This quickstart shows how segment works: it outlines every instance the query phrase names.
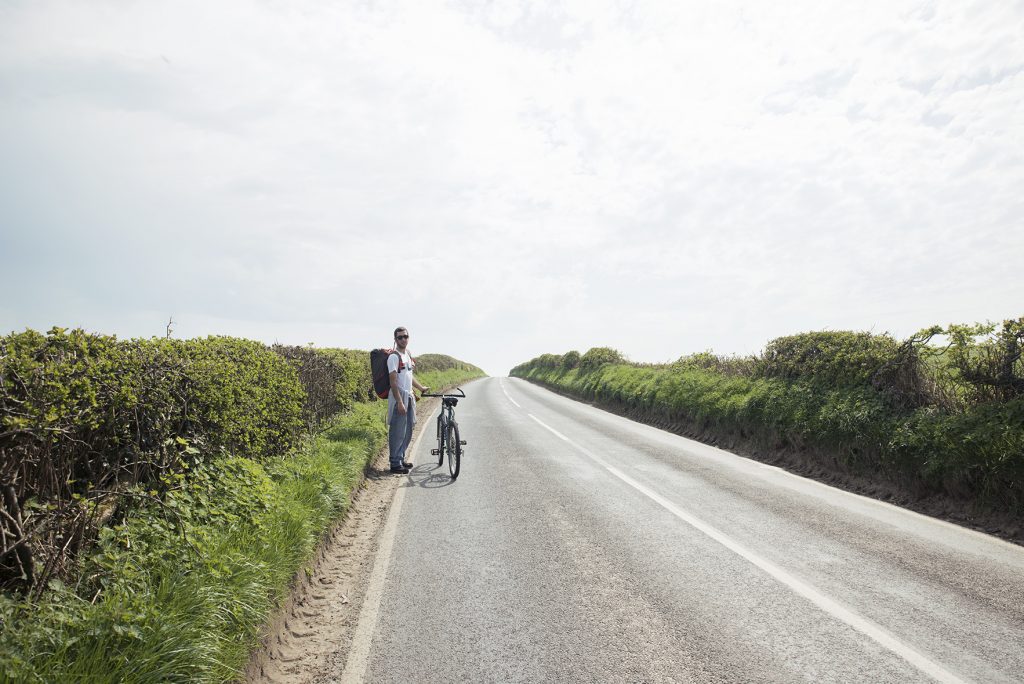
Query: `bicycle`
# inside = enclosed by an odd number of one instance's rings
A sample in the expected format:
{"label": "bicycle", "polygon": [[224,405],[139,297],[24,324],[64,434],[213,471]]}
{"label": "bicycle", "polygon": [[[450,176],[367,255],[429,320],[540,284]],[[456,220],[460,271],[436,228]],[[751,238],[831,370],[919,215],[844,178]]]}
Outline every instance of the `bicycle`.
{"label": "bicycle", "polygon": [[459,475],[461,462],[462,448],[468,442],[460,439],[459,428],[454,416],[454,409],[460,399],[466,396],[462,388],[456,388],[460,394],[444,393],[440,394],[424,393],[423,397],[440,397],[442,401],[442,408],[437,420],[437,435],[438,447],[431,450],[431,455],[438,455],[438,466],[442,465],[447,454],[451,479],[455,480]]}

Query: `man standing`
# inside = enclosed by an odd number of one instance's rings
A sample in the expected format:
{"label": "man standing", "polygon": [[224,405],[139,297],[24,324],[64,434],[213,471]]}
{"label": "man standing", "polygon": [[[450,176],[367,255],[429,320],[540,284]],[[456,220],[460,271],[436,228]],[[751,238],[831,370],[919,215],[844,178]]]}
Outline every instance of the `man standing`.
{"label": "man standing", "polygon": [[418,383],[413,376],[415,362],[407,350],[409,334],[406,328],[400,327],[394,330],[395,351],[388,357],[388,367],[391,389],[388,400],[390,472],[403,474],[408,473],[413,464],[406,459],[406,451],[410,443],[415,423],[415,408],[416,404],[413,387],[425,393],[429,388]]}

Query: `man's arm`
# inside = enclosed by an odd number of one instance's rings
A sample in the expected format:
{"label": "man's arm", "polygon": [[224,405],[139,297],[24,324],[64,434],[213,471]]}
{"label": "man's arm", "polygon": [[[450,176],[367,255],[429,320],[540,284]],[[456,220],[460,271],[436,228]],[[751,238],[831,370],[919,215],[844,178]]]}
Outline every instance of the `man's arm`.
{"label": "man's arm", "polygon": [[398,371],[392,371],[389,373],[391,389],[391,393],[395,400],[397,405],[396,407],[399,413],[403,415],[407,413],[407,409],[405,403],[402,399],[401,392],[398,385]]}

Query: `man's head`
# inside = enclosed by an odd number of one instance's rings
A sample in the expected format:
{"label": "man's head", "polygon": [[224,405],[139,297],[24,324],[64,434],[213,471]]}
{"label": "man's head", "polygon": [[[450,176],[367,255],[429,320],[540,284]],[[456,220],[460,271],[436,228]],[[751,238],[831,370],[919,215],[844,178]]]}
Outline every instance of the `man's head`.
{"label": "man's head", "polygon": [[399,350],[404,350],[407,345],[409,336],[407,329],[403,327],[397,327],[394,332],[394,338],[396,346]]}

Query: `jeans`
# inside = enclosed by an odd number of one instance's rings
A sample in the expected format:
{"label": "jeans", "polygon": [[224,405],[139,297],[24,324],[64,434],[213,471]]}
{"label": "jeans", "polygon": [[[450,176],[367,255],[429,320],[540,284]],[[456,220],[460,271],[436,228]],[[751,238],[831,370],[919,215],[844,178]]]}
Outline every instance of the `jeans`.
{"label": "jeans", "polygon": [[407,411],[404,415],[398,412],[396,404],[392,409],[389,424],[388,438],[389,444],[389,459],[391,468],[401,467],[406,458],[406,451],[411,441],[415,422],[415,399],[410,395],[406,400]]}

